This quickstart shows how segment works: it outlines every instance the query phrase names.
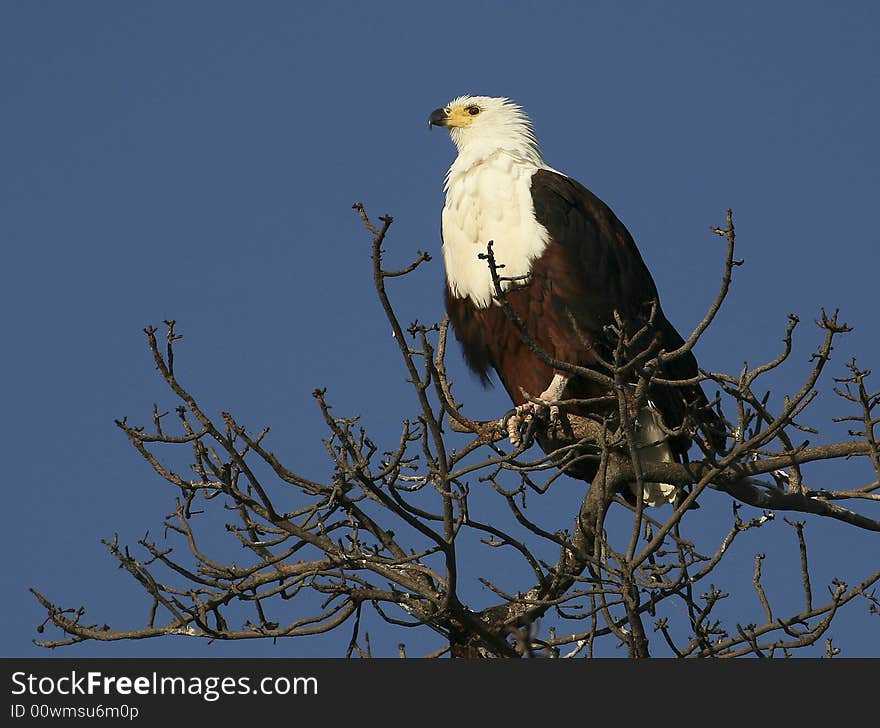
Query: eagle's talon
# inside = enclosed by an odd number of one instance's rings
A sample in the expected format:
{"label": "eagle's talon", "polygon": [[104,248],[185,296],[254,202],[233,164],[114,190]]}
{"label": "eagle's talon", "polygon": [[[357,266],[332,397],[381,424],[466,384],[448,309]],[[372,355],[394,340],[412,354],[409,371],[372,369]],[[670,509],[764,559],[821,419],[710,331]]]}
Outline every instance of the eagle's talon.
{"label": "eagle's talon", "polygon": [[563,422],[562,421],[562,414],[559,405],[553,405],[549,406],[549,421],[547,430],[550,435],[555,437],[561,430]]}
{"label": "eagle's talon", "polygon": [[506,435],[512,446],[519,447],[522,443],[522,438],[520,434],[520,430],[523,425],[523,419],[517,407],[506,412],[499,425],[499,430]]}
{"label": "eagle's talon", "polygon": [[499,430],[504,433],[508,433],[509,424],[510,420],[517,417],[517,411],[515,408],[506,412],[499,424]]}
{"label": "eagle's talon", "polygon": [[[524,436],[529,430],[530,425],[537,419],[543,419],[547,418],[548,405],[528,401],[507,412],[501,422],[501,428],[506,433],[511,445],[518,448],[524,444]],[[552,416],[552,408],[549,408]],[[558,419],[558,406],[557,413]]]}

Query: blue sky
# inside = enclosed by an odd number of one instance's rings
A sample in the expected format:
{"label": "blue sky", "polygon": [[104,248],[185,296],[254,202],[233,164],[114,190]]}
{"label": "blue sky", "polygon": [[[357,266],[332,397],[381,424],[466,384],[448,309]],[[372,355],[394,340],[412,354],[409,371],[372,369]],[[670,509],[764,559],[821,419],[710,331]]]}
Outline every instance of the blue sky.
{"label": "blue sky", "polygon": [[[733,370],[776,353],[789,311],[805,321],[791,368],[773,381],[781,392],[797,389],[819,335],[811,323],[821,306],[840,309],[855,331],[834,350],[833,374],[854,354],[866,367],[880,363],[876,294],[880,81],[876,36],[880,13],[875,2],[759,2],[326,3],[4,2],[0,4],[0,236],[5,254],[0,292],[4,466],[6,489],[4,628],[0,650],[5,655],[43,654],[29,643],[43,615],[26,590],[28,585],[121,627],[142,620],[146,605],[98,542],[114,532],[131,544],[147,530],[157,533],[174,496],[147,468],[112,422],[120,416],[147,423],[153,401],[172,406],[148,359],[142,328],[174,317],[182,334],[177,370],[211,412],[229,410],[254,429],[270,424],[275,448],[307,475],[326,475],[319,416],[309,393],[324,385],[340,413],[360,414],[377,437],[397,438],[398,421],[414,412],[404,373],[370,284],[368,243],[350,206],[362,200],[372,214],[394,213],[389,260],[408,263],[418,248],[438,253],[443,176],[454,154],[446,134],[426,126],[428,112],[463,92],[513,96],[531,114],[548,163],[576,177],[612,206],[633,234],[658,284],[668,316],[684,332],[700,319],[719,282],[722,248],[707,229],[734,208],[745,267],[738,272],[730,301],[697,351],[705,368]],[[80,646],[69,655],[338,655],[338,641],[208,646],[180,640]],[[839,574],[852,581],[877,566],[877,539],[836,524],[810,523],[820,584]],[[442,317],[442,266],[439,254],[430,266],[392,290],[403,321]],[[834,633],[849,654],[880,655],[880,636],[856,604]],[[450,362],[470,414],[489,418],[507,407],[503,391],[483,391],[465,374],[456,352]],[[857,462],[817,471],[831,486],[867,482],[871,474]],[[791,535],[780,522],[766,538],[779,547],[779,578]],[[815,423],[841,413],[825,394],[814,409]]]}

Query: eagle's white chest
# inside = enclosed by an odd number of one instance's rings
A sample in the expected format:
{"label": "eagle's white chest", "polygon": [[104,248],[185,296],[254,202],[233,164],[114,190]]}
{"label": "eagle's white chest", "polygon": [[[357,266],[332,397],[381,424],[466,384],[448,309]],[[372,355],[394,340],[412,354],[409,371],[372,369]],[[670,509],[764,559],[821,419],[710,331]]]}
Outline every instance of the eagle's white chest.
{"label": "eagle's white chest", "polygon": [[531,176],[540,168],[533,163],[520,160],[502,151],[498,151],[466,167],[466,161],[459,159],[450,169],[442,218],[443,250],[447,280],[454,295],[461,298],[468,297],[479,307],[491,306],[494,290],[488,263],[477,256],[485,252],[489,241],[494,241],[493,250],[501,277],[514,278],[530,273],[532,263],[545,249],[549,237],[545,228],[536,221],[531,192]]}

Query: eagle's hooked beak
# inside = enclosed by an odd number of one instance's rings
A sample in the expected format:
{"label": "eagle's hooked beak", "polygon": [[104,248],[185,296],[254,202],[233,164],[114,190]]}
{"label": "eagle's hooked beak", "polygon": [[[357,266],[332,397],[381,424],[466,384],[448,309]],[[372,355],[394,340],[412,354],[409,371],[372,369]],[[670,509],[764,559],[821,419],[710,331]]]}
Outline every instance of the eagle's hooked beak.
{"label": "eagle's hooked beak", "polygon": [[428,120],[429,129],[436,125],[439,126],[444,127],[448,125],[449,115],[446,109],[442,108],[438,108],[431,113]]}

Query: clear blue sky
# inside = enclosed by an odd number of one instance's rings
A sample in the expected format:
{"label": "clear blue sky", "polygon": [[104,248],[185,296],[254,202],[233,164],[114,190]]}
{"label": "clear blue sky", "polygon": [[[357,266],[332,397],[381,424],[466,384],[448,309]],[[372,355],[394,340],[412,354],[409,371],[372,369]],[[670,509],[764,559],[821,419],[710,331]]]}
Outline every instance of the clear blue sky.
{"label": "clear blue sky", "polygon": [[[438,253],[443,176],[454,154],[446,134],[426,127],[428,112],[464,92],[513,96],[531,113],[548,163],[576,177],[611,205],[632,232],[656,278],[668,316],[685,332],[700,318],[718,286],[722,249],[706,229],[734,207],[745,268],[740,270],[728,306],[697,352],[706,368],[734,370],[777,352],[788,311],[805,320],[793,367],[775,383],[795,390],[818,336],[811,322],[820,306],[839,307],[856,330],[834,351],[834,374],[855,353],[864,366],[880,366],[877,308],[880,80],[877,44],[880,6],[872,2],[656,2],[426,3],[2,2],[0,6],[0,199],[3,443],[5,488],[2,655],[43,654],[29,643],[43,614],[25,589],[33,585],[66,605],[86,604],[95,621],[134,626],[145,618],[147,603],[98,542],[115,531],[130,544],[149,530],[157,535],[174,493],[149,471],[112,422],[119,416],[147,424],[152,403],[173,406],[150,364],[141,328],[175,317],[182,335],[177,370],[211,412],[230,410],[253,429],[270,424],[274,447],[291,465],[317,478],[326,473],[319,417],[309,393],[325,385],[338,414],[362,414],[375,439],[396,439],[399,419],[415,411],[401,365],[370,284],[368,243],[350,207],[361,199],[372,214],[395,214],[389,259],[408,262],[419,248]],[[212,646],[180,640],[81,646],[66,655],[338,655],[347,633],[336,640]],[[878,562],[877,537],[810,521],[819,592],[833,575],[854,581]],[[438,320],[442,315],[440,255],[418,277],[393,289],[402,320]],[[848,653],[880,656],[879,633],[856,604],[834,632]],[[745,584],[753,550],[773,547],[764,570],[791,574],[791,535],[782,523],[742,552]],[[464,373],[456,352],[457,389],[473,416],[494,416],[508,406],[502,391],[481,391]],[[823,472],[831,486],[868,482],[869,470],[855,463]],[[821,397],[813,422],[840,413],[831,397]],[[719,502],[703,512],[729,518],[723,496],[708,494]]]}

